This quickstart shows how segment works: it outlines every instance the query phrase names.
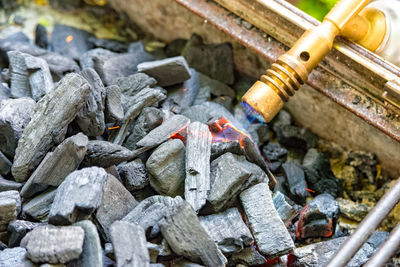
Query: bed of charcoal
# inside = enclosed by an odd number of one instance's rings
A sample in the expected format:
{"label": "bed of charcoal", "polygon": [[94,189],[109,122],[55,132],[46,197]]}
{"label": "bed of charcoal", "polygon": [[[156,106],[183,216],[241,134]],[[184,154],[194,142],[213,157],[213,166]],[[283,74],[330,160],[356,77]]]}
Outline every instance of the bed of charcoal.
{"label": "bed of charcoal", "polygon": [[[188,40],[176,40],[153,53],[147,51],[143,42],[124,43],[97,38],[90,33],[58,23],[49,36],[43,26],[37,25],[35,40],[31,40],[20,31],[0,40],[1,79],[0,96],[0,266],[94,266],[323,266],[390,185],[390,179],[384,175],[376,158],[372,153],[345,150],[319,138],[308,130],[295,125],[289,113],[283,110],[269,125],[252,121],[241,109],[238,101],[254,80],[234,71],[232,48],[229,44],[204,44],[200,36],[195,34]],[[348,266],[362,266],[388,234],[378,230],[352,259]],[[390,229],[400,213],[396,211],[386,221],[386,230]]]}

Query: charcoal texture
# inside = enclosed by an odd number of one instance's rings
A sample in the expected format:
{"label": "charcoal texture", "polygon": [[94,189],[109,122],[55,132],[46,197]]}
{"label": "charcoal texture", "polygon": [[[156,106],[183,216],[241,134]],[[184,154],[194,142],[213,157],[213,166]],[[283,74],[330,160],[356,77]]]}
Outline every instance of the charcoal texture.
{"label": "charcoal texture", "polygon": [[[10,160],[0,151],[0,175],[6,175],[10,172],[12,164]],[[0,187],[1,189],[1,185]]]}
{"label": "charcoal texture", "polygon": [[103,266],[103,254],[100,239],[97,230],[95,226],[91,221],[87,220],[83,220],[78,222],[73,225],[78,226],[84,230],[84,238],[82,250],[83,250],[78,260],[76,265],[85,267],[88,266]]}
{"label": "charcoal texture", "polygon": [[77,74],[68,74],[60,82],[56,89],[45,95],[42,99],[36,106],[30,122],[26,127],[18,143],[12,169],[12,173],[17,182],[21,182],[26,180],[30,174],[38,165],[50,148],[54,145],[61,143],[65,137],[68,125],[75,117],[78,112],[83,106],[87,99],[90,92],[90,87],[86,80],[81,76]]}
{"label": "charcoal texture", "polygon": [[17,247],[15,248],[7,248],[1,251],[0,254],[0,262],[2,267],[13,266],[34,267],[35,267],[35,263],[34,265],[27,257],[27,252],[25,248],[21,247]]}
{"label": "charcoal texture", "polygon": [[96,58],[108,58],[113,56],[117,54],[102,48],[94,48],[96,49],[92,49],[82,54],[79,59],[79,62],[82,69],[90,68],[94,68],[95,66],[94,60],[96,60]]}
{"label": "charcoal texture", "polygon": [[[7,234],[7,230],[8,224],[12,221],[16,219],[21,210],[21,199],[18,192],[19,191],[12,190],[8,191],[0,192],[0,239],[4,239],[1,237]],[[6,242],[5,238],[4,240],[0,240],[1,241]]]}
{"label": "charcoal texture", "polygon": [[263,147],[262,152],[263,156],[271,161],[279,161],[284,162],[288,153],[287,149],[284,148],[277,143],[271,142],[270,142],[265,146]]}
{"label": "charcoal texture", "polygon": [[0,177],[0,192],[12,190],[19,190],[22,186],[22,184],[20,183],[14,182],[16,181],[8,180],[6,179],[1,176]]}
{"label": "charcoal texture", "polygon": [[47,49],[49,42],[46,29],[42,24],[38,23],[35,30],[35,44],[39,47],[45,49]]}
{"label": "charcoal texture", "polygon": [[125,186],[129,191],[133,191],[138,190],[143,188],[149,184],[149,178],[147,174],[146,168],[145,166],[139,158],[135,160],[127,163],[123,163],[118,166],[118,171],[119,175],[123,182]]}
{"label": "charcoal texture", "polygon": [[276,191],[273,195],[273,201],[275,208],[277,211],[280,217],[285,224],[285,225],[289,225],[292,220],[298,215],[298,212],[293,202],[287,197],[282,193],[280,191]]}
{"label": "charcoal texture", "polygon": [[26,234],[35,228],[43,224],[41,223],[37,223],[28,221],[20,220],[15,220],[11,222],[10,222],[8,226],[9,239],[8,246],[11,247],[15,247],[19,246],[22,239]]}
{"label": "charcoal texture", "polygon": [[49,212],[57,191],[54,189],[45,192],[39,195],[32,199],[28,202],[23,205],[22,209],[23,213],[25,216],[27,215],[32,218],[38,221],[44,222],[48,222],[48,218]]}
{"label": "charcoal texture", "polygon": [[307,190],[307,186],[305,178],[304,172],[300,166],[293,162],[287,162],[283,164],[282,165],[283,172],[287,180],[290,193],[294,200],[301,204],[304,204],[308,195]]}
{"label": "charcoal texture", "polygon": [[116,85],[111,85],[106,88],[105,110],[104,112],[105,120],[107,123],[121,121],[124,117],[124,112],[121,101],[121,95],[120,88]]}
{"label": "charcoal texture", "polygon": [[238,253],[233,254],[229,259],[228,267],[229,266],[241,266],[238,264],[244,264],[242,265],[248,266],[261,265],[266,263],[267,262],[265,258],[253,247],[247,247]]}
{"label": "charcoal texture", "polygon": [[196,105],[201,104],[207,101],[211,101],[215,99],[221,98],[225,98],[227,97],[233,99],[236,97],[235,91],[230,87],[224,83],[214,79],[212,79],[205,75],[199,72],[198,74],[199,86],[199,90],[193,104]]}

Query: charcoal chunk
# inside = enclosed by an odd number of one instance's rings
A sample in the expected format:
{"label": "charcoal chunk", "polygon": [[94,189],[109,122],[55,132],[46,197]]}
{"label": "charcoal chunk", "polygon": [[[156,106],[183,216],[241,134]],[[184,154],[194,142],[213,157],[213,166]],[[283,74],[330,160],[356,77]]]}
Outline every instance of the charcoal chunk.
{"label": "charcoal chunk", "polygon": [[236,95],[235,96],[235,92],[232,88],[225,84],[217,80],[209,78],[209,77],[199,72],[198,74],[199,78],[199,91],[194,101],[194,105],[202,104],[203,103],[207,101],[211,101],[215,99],[215,98],[228,97],[232,99],[234,99]]}
{"label": "charcoal chunk", "polygon": [[187,40],[183,39],[175,39],[166,45],[166,46],[164,50],[167,57],[173,57],[181,55],[181,53],[187,42]]}
{"label": "charcoal chunk", "polygon": [[228,140],[225,142],[213,142],[211,146],[211,160],[214,160],[224,154],[229,152],[236,155],[245,155],[245,150],[241,147],[240,140]]}
{"label": "charcoal chunk", "polygon": [[105,117],[105,121],[109,123],[111,122],[115,122],[120,121],[124,118],[124,112],[121,101],[121,93],[119,87],[116,85],[112,85],[106,88],[105,110],[104,113]]}
{"label": "charcoal chunk", "polygon": [[294,243],[289,233],[281,219],[273,204],[271,193],[267,184],[265,183],[260,183],[244,191],[240,195],[240,199],[253,234],[258,247],[261,254],[267,258],[274,258],[286,254],[294,248]]}
{"label": "charcoal chunk", "polygon": [[283,164],[282,163],[283,172],[287,180],[290,193],[293,199],[297,202],[301,204],[304,204],[308,195],[307,190],[307,186],[305,178],[304,172],[300,166],[293,162],[287,162]]}
{"label": "charcoal chunk", "polygon": [[60,263],[65,263],[78,258],[82,252],[84,237],[84,232],[81,227],[75,226],[56,227],[51,225],[46,225],[44,226],[38,226],[30,232],[25,235],[21,242],[21,246],[27,249],[27,257],[36,263],[46,262],[55,264]]}
{"label": "charcoal chunk", "polygon": [[57,192],[50,210],[49,217],[49,222],[53,224],[69,224],[88,216],[96,209],[100,206],[102,200],[104,187],[106,183],[108,175],[103,168],[92,167],[75,171],[68,175],[58,188]]}
{"label": "charcoal chunk", "polygon": [[118,171],[119,175],[124,183],[125,187],[130,191],[133,191],[138,190],[143,188],[149,184],[149,178],[147,174],[146,168],[145,166],[140,159],[138,159],[127,163],[123,163],[118,166]]}
{"label": "charcoal chunk", "polygon": [[[16,219],[21,210],[21,199],[18,192],[19,191],[11,190],[9,191],[0,192],[0,236],[6,235],[7,234],[7,230],[8,224],[12,221]],[[4,240],[0,240],[1,241],[6,242],[6,239],[2,239]]]}
{"label": "charcoal chunk", "polygon": [[27,233],[31,231],[35,228],[43,224],[41,223],[37,223],[28,221],[20,220],[16,220],[9,223],[8,228],[9,236],[10,234],[8,245],[10,247],[15,247],[19,246],[22,239]]}
{"label": "charcoal chunk", "polygon": [[[3,83],[0,83],[0,102],[9,98],[11,93],[10,90],[11,89],[7,87],[9,86]],[[1,75],[2,77],[2,74]]]}
{"label": "charcoal chunk", "polygon": [[336,200],[329,194],[325,193],[317,196],[307,204],[303,210],[301,211],[296,233],[296,238],[301,239],[312,237],[330,237],[335,231],[338,218],[339,210],[339,206]]}
{"label": "charcoal chunk", "polygon": [[[0,175],[6,175],[10,172],[12,164],[10,160],[0,151]],[[0,187],[1,189],[1,185]]]}
{"label": "charcoal chunk", "polygon": [[86,80],[81,76],[77,74],[67,74],[54,90],[44,96],[41,101],[37,103],[30,122],[24,131],[18,143],[12,169],[12,173],[17,182],[21,182],[26,180],[30,174],[39,164],[49,149],[54,145],[61,143],[65,137],[68,125],[75,117],[78,112],[83,106],[87,99],[90,92],[90,87]]}
{"label": "charcoal chunk", "polygon": [[94,60],[95,61],[96,59],[94,58],[108,58],[113,56],[117,54],[102,48],[94,48],[96,49],[92,49],[82,54],[79,60],[80,65],[82,69],[90,68],[94,68],[95,66]]}
{"label": "charcoal chunk", "polygon": [[205,216],[199,217],[201,223],[204,228],[217,245],[220,250],[224,253],[236,253],[242,250],[245,246],[249,246],[253,242],[253,238],[250,231],[247,227],[243,221],[240,213],[237,208],[231,208],[221,213]]}
{"label": "charcoal chunk", "polygon": [[246,266],[252,266],[265,264],[267,262],[265,258],[252,246],[251,247],[247,247],[238,253],[233,254],[229,259],[228,267],[229,266],[237,266],[240,264],[242,264]]}
{"label": "charcoal chunk", "polygon": [[273,195],[273,201],[275,208],[277,211],[280,217],[285,224],[285,225],[289,225],[294,218],[298,215],[298,212],[296,208],[294,203],[287,197],[282,193],[279,191],[275,191]]}
{"label": "charcoal chunk", "polygon": [[195,68],[196,70],[205,74],[212,78],[220,81],[227,84],[233,84],[234,80],[234,70],[233,53],[231,44],[227,43],[217,44],[213,44],[205,45],[201,37],[197,34],[193,34],[182,52],[182,54],[188,62],[189,66]]}
{"label": "charcoal chunk", "polygon": [[20,183],[14,182],[16,181],[8,180],[6,179],[1,176],[0,177],[0,192],[12,190],[19,190],[22,186],[22,184]]}
{"label": "charcoal chunk", "polygon": [[54,188],[53,190],[49,190],[41,194],[30,200],[30,201],[23,205],[22,209],[23,213],[25,216],[27,215],[32,218],[38,221],[44,222],[48,222],[48,218],[49,212],[57,191]]}
{"label": "charcoal chunk", "polygon": [[83,159],[87,149],[88,142],[88,138],[81,133],[68,138],[61,143],[53,152],[49,152],[36,169],[25,184],[21,191],[21,197],[28,198],[36,194],[45,190],[49,186],[59,186],[67,176],[68,174],[77,169]]}
{"label": "charcoal chunk", "polygon": [[263,156],[271,161],[279,161],[284,162],[288,153],[287,149],[286,149],[282,147],[277,143],[271,142],[270,141],[267,145],[262,148],[262,152]]}
{"label": "charcoal chunk", "polygon": [[18,99],[9,99],[5,100],[0,103],[0,150],[6,157],[11,159],[14,158],[15,152],[19,139],[20,139],[25,128],[28,124],[31,119],[32,114],[35,106],[35,101],[30,98],[22,98]]}
{"label": "charcoal chunk", "polygon": [[35,44],[39,47],[45,49],[47,49],[49,45],[49,39],[47,35],[47,31],[45,27],[42,24],[38,23],[35,29]]}
{"label": "charcoal chunk", "polygon": [[183,142],[178,139],[173,139],[162,144],[157,148],[153,152],[146,162],[146,166],[150,176],[150,184],[160,194],[171,196],[175,196],[183,192],[183,188],[185,177],[185,148]]}
{"label": "charcoal chunk", "polygon": [[89,37],[88,40],[94,47],[106,49],[118,53],[127,52],[128,48],[128,44],[126,43],[120,42],[116,40],[110,39],[103,39],[92,36],[93,37]]}
{"label": "charcoal chunk", "polygon": [[78,222],[73,225],[78,226],[82,228],[84,231],[83,251],[78,260],[77,263],[78,266],[103,266],[102,249],[99,236],[97,230],[95,226],[91,221],[87,220],[83,220]]}
{"label": "charcoal chunk", "polygon": [[318,137],[313,133],[307,129],[298,127],[291,125],[282,125],[282,126],[274,128],[278,139],[279,143],[285,146],[303,151],[307,151],[308,149],[316,147],[318,141]]}
{"label": "charcoal chunk", "polygon": [[21,247],[17,247],[15,248],[7,248],[1,251],[0,254],[0,262],[2,267],[13,266],[33,267],[35,266],[27,257],[27,252],[25,248]]}

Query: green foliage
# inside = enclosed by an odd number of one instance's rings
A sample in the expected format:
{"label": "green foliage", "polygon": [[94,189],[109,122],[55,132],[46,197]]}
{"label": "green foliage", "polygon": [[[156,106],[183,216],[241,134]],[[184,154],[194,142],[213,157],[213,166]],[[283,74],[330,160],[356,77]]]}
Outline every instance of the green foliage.
{"label": "green foliage", "polygon": [[296,5],[297,7],[315,18],[321,21],[322,21],[323,18],[328,12],[335,4],[338,0],[299,0]]}

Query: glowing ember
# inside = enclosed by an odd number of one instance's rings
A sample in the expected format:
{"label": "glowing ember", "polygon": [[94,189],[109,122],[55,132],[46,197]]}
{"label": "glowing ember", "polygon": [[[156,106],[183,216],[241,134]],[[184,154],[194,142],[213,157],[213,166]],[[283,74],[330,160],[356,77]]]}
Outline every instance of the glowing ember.
{"label": "glowing ember", "polygon": [[239,141],[240,144],[243,148],[243,139],[249,136],[246,135],[246,134],[238,129],[229,121],[225,118],[223,117],[213,122],[209,127],[213,137],[212,141],[215,142],[224,142],[235,141],[235,140]]}
{"label": "glowing ember", "polygon": [[73,40],[73,36],[72,35],[68,35],[65,40],[68,44],[69,43]]}
{"label": "glowing ember", "polygon": [[310,192],[315,193],[315,191],[311,189],[307,188],[305,188],[306,190]]}
{"label": "glowing ember", "polygon": [[108,128],[109,130],[116,129],[120,128],[120,126],[113,126],[115,127],[110,127]]}

